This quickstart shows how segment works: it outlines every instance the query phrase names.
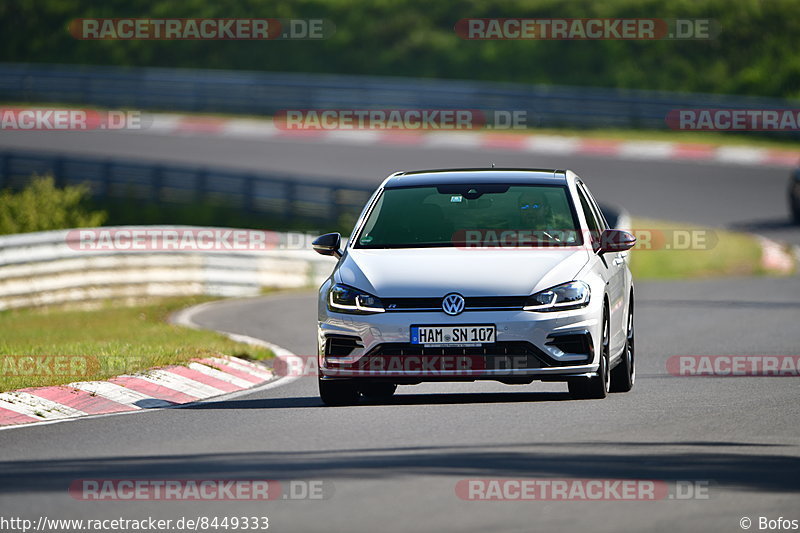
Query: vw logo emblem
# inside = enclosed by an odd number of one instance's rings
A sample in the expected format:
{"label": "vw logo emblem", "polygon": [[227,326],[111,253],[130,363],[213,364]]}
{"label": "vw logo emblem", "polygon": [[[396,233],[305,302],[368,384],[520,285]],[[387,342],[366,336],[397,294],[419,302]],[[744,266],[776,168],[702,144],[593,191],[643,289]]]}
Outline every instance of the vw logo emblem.
{"label": "vw logo emblem", "polygon": [[452,316],[457,315],[464,311],[465,305],[465,300],[459,293],[450,293],[443,298],[442,304],[442,308],[445,313]]}

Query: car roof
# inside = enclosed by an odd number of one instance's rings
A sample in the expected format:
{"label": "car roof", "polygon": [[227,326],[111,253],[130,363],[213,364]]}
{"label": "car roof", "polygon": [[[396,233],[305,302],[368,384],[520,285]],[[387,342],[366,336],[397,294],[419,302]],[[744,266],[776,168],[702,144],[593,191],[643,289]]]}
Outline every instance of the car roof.
{"label": "car roof", "polygon": [[495,183],[537,185],[563,185],[567,183],[566,171],[553,169],[499,168],[467,168],[463,169],[446,169],[399,172],[392,175],[384,182],[384,188],[394,188],[424,186],[432,186],[450,184],[490,184]]}

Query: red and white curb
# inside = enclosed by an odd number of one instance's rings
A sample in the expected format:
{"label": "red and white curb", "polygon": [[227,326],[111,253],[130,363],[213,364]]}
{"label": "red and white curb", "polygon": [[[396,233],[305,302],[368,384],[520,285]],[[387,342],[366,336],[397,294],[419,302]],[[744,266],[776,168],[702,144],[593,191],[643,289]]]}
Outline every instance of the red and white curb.
{"label": "red and white curb", "polygon": [[755,166],[766,165],[792,168],[800,164],[800,151],[739,146],[721,146],[709,144],[650,141],[629,141],[539,134],[507,133],[487,131],[441,131],[329,130],[287,130],[276,127],[271,120],[230,118],[166,114],[155,114],[145,128],[134,131],[169,135],[226,137],[255,140],[273,138],[302,139],[356,145],[379,145],[416,146],[426,148],[449,148],[473,150],[477,148],[548,154],[602,156],[636,160],[661,160],[723,163]]}
{"label": "red and white curb", "polygon": [[769,272],[781,274],[792,274],[795,270],[795,259],[800,260],[800,249],[794,248],[794,254],[787,251],[786,246],[780,243],[759,235],[756,235],[762,249],[762,255],[761,259],[762,267]]}
{"label": "red and white curb", "polygon": [[[117,377],[104,381],[76,382],[61,386],[38,387],[0,393],[0,430],[17,427],[61,422],[88,417],[130,413],[153,409],[177,407],[207,399],[226,400],[281,385],[298,378],[286,376],[277,379],[270,369],[262,365],[231,356],[220,356],[194,360],[185,366],[170,366]],[[287,350],[262,340],[242,335],[220,332],[236,341],[269,348],[279,357],[290,359],[297,356]],[[192,320],[192,316],[208,304],[201,304],[178,313],[173,319],[175,323],[194,328],[200,328]]]}

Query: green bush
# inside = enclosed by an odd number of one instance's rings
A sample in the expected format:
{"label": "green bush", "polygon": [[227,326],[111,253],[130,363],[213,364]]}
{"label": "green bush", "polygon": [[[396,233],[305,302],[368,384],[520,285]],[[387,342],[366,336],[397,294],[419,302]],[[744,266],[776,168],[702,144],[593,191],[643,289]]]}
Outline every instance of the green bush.
{"label": "green bush", "polygon": [[32,180],[23,190],[16,192],[9,190],[0,191],[0,234],[10,234],[80,227],[92,227],[101,225],[107,219],[107,213],[103,211],[92,211],[86,206],[90,190],[86,185],[69,186],[62,188],[56,188],[52,175],[45,176],[34,176]]}
{"label": "green bush", "polygon": [[[723,93],[800,98],[800,54],[796,53],[800,28],[800,3],[795,0],[603,0],[455,0],[443,2],[424,0],[244,0],[237,2],[216,2],[209,0],[109,0],[102,2],[83,0],[3,0],[0,4],[0,61],[257,70],[452,78],[601,87]],[[337,27],[334,35],[323,41],[242,41],[76,40],[67,30],[71,19],[93,17],[244,17],[319,18],[331,21]],[[720,33],[715,40],[606,41],[469,41],[458,38],[453,27],[461,19],[477,17],[578,18],[610,17],[715,20]]]}

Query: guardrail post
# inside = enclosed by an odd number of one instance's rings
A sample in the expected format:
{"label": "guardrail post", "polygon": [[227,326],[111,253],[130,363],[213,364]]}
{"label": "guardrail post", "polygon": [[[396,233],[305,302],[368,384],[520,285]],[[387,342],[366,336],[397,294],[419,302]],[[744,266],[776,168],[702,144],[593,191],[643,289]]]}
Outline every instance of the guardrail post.
{"label": "guardrail post", "polygon": [[56,157],[53,161],[52,167],[52,171],[55,184],[58,188],[63,188],[66,184],[66,178],[64,168],[64,157]]}
{"label": "guardrail post", "polygon": [[110,196],[112,176],[112,161],[105,161],[102,165],[102,178],[103,188],[102,195],[103,199],[107,200]]}
{"label": "guardrail post", "polygon": [[208,182],[207,170],[203,168],[198,170],[196,175],[195,182],[195,189],[194,193],[195,198],[195,202],[199,205],[204,203],[206,199],[207,187],[208,185],[207,180]]}
{"label": "guardrail post", "polygon": [[330,223],[335,224],[340,213],[340,205],[339,199],[341,190],[337,188],[330,188],[330,197],[328,205],[328,219]]}
{"label": "guardrail post", "polygon": [[151,168],[151,189],[150,193],[151,201],[155,203],[159,203],[161,196],[161,190],[163,186],[163,181],[164,171],[163,167],[159,165]]}
{"label": "guardrail post", "polygon": [[247,175],[244,179],[243,187],[244,209],[246,212],[251,213],[255,211],[255,205],[254,201],[255,191],[255,176],[251,175]]}
{"label": "guardrail post", "polygon": [[296,214],[295,212],[296,190],[296,186],[294,182],[288,179],[285,183],[286,198],[285,215],[286,220],[293,220]]}
{"label": "guardrail post", "polygon": [[11,154],[7,153],[3,153],[0,157],[0,189],[5,188],[6,184],[9,179],[10,170],[11,166]]}

